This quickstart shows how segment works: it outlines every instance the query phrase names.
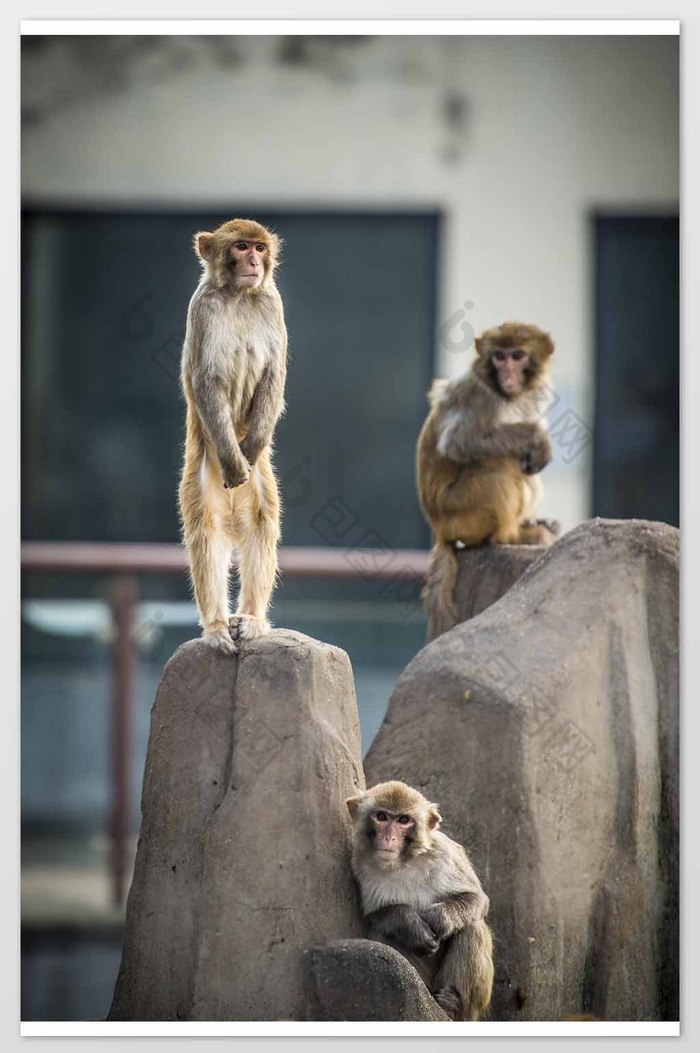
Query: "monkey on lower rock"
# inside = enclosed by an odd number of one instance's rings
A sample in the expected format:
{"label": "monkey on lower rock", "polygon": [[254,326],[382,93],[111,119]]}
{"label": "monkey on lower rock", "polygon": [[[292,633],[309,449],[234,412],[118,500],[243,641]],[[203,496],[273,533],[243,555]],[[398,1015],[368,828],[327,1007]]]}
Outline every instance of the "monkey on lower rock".
{"label": "monkey on lower rock", "polygon": [[454,1020],[478,1020],[486,1011],[490,1002],[493,981],[492,936],[485,920],[490,903],[463,847],[438,830],[442,819],[435,804],[430,803],[420,792],[397,780],[377,785],[346,802],[353,822],[352,870],[360,890],[369,938],[394,946],[414,965],[443,1011]]}
{"label": "monkey on lower rock", "polygon": [[[280,500],[271,458],[273,432],[284,407],[287,343],[282,301],[273,279],[281,245],[279,237],[255,221],[234,218],[213,231],[194,235],[194,248],[203,265],[203,275],[189,305],[182,359],[182,385],[187,405],[185,457],[179,497],[184,539],[188,550],[192,580],[205,640],[222,653],[235,654],[240,641],[270,632],[267,612],[277,573],[277,549],[280,533]],[[240,595],[234,617],[229,612],[229,574],[234,548],[239,552]]]}
{"label": "monkey on lower rock", "polygon": [[435,536],[431,565],[422,598],[454,624],[453,595],[457,572],[455,548],[494,544],[550,545],[560,531],[557,521],[532,518],[543,494],[539,473],[551,460],[552,450],[544,419],[549,400],[548,371],[554,345],[550,336],[536,326],[515,322],[508,322],[488,330],[475,340],[477,354],[468,374],[453,381],[435,380],[429,394],[430,410],[419,436],[417,447],[417,485],[421,506]]}

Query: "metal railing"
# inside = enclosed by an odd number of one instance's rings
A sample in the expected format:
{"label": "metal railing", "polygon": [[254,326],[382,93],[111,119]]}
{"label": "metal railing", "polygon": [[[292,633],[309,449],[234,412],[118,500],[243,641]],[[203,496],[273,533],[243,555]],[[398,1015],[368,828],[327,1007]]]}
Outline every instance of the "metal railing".
{"label": "metal railing", "polygon": [[[131,767],[134,699],[135,660],[132,644],[136,627],[139,574],[152,573],[185,574],[188,568],[186,550],[178,544],[51,542],[26,541],[21,545],[21,566],[24,573],[103,574],[112,578],[109,594],[113,632],[111,644],[112,684],[111,707],[111,846],[110,859],[113,901],[118,906],[124,902],[129,872],[128,845],[131,823],[129,800],[129,775]],[[367,579],[369,573],[341,549],[314,547],[283,547],[278,551],[281,576],[337,580]],[[365,567],[371,567],[372,580],[390,580],[397,577],[397,556],[400,560],[400,581],[423,580],[428,569],[429,553],[421,550],[397,550],[389,561],[386,550],[354,550],[355,555],[361,552]]]}

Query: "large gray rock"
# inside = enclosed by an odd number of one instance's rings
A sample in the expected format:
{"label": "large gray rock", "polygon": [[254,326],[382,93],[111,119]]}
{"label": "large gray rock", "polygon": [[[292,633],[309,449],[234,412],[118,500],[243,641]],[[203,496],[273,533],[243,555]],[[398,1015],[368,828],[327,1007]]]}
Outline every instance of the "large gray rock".
{"label": "large gray rock", "polygon": [[447,832],[467,846],[491,903],[489,921],[494,931],[496,976],[492,1019],[556,1020],[584,1012],[608,1020],[676,1020],[678,1011],[678,531],[658,522],[593,520],[562,537],[496,604],[427,645],[404,671],[390,702],[386,719],[364,763],[368,784],[399,777],[440,803]]}
{"label": "large gray rock", "polygon": [[[451,611],[443,605],[432,602],[428,593],[424,602],[428,628],[426,638],[430,641],[460,623],[472,618],[500,599],[540,555],[547,551],[546,546],[510,545],[482,546],[456,551],[457,575],[452,595]],[[435,572],[432,566],[428,573],[428,581]]]}
{"label": "large gray rock", "polygon": [[166,666],[153,708],[142,802],[143,815],[133,882],[128,901],[125,944],[110,1020],[250,1020],[303,1019],[306,1009],[307,969],[303,954],[313,943],[361,934],[361,922],[349,867],[350,843],[346,798],[364,787],[357,710],[350,662],[345,652],[294,632],[280,630],[248,645],[239,659],[218,655],[199,640],[183,645]]}
{"label": "large gray rock", "polygon": [[309,1019],[320,1021],[445,1021],[450,1020],[435,1001],[416,971],[397,950],[376,941],[351,939],[311,948],[307,955],[309,966]]}

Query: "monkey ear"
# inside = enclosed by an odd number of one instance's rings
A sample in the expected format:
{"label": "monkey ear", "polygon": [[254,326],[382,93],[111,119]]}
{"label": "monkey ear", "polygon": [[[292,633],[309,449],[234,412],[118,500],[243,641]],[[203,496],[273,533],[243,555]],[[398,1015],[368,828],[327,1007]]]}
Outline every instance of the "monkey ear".
{"label": "monkey ear", "polygon": [[195,252],[202,260],[208,260],[211,254],[214,242],[214,234],[207,232],[199,232],[194,235],[193,241]]}
{"label": "monkey ear", "polygon": [[553,354],[555,347],[551,337],[549,334],[545,334],[544,345],[544,349],[547,356],[551,356]]}
{"label": "monkey ear", "polygon": [[442,818],[437,809],[436,804],[431,804],[428,814],[428,825],[430,829],[435,829],[441,824]]}
{"label": "monkey ear", "polygon": [[361,804],[364,799],[364,795],[348,798],[345,802],[352,819],[356,818]]}
{"label": "monkey ear", "polygon": [[482,358],[486,355],[487,349],[486,342],[483,337],[477,337],[475,341],[475,346],[478,356]]}

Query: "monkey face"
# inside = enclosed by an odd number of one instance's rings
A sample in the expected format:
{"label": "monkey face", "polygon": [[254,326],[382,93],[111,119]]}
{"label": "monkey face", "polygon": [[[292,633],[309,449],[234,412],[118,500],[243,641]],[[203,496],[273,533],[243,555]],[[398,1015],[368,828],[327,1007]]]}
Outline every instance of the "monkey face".
{"label": "monkey face", "polygon": [[235,219],[225,223],[214,232],[199,232],[194,235],[194,250],[204,264],[207,277],[218,289],[254,290],[265,286],[271,278],[279,260],[281,241],[276,234],[253,220]]}
{"label": "monkey face", "polygon": [[241,240],[233,243],[231,247],[231,256],[235,269],[235,282],[237,286],[245,288],[257,288],[263,281],[267,259],[269,251],[267,244],[261,241],[253,241]]}
{"label": "monkey face", "polygon": [[394,815],[382,809],[377,809],[370,814],[370,829],[378,863],[385,866],[392,866],[399,861],[404,851],[406,838],[415,827],[415,820],[408,814]]}
{"label": "monkey face", "polygon": [[514,322],[508,322],[486,331],[475,340],[477,355],[473,368],[477,376],[500,396],[509,401],[517,400],[520,395],[530,390],[545,377],[549,367],[549,360],[554,350],[554,345],[549,334],[535,326]]}
{"label": "monkey face", "polygon": [[496,349],[491,352],[491,362],[496,373],[498,385],[503,394],[510,396],[520,394],[529,376],[529,356],[526,350],[519,348],[513,349]]}
{"label": "monkey face", "polygon": [[390,869],[402,865],[412,856],[428,850],[432,842],[432,831],[438,827],[441,821],[436,805],[432,804],[418,791],[399,781],[392,781],[380,784],[356,797],[348,798],[346,803],[353,822],[355,850],[367,861],[381,869]]}

